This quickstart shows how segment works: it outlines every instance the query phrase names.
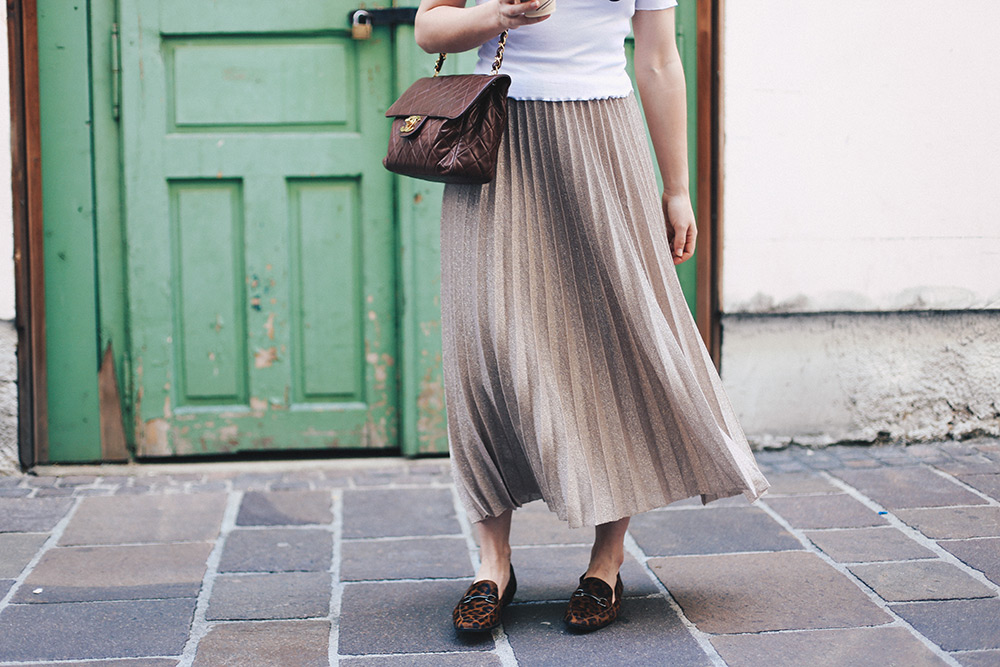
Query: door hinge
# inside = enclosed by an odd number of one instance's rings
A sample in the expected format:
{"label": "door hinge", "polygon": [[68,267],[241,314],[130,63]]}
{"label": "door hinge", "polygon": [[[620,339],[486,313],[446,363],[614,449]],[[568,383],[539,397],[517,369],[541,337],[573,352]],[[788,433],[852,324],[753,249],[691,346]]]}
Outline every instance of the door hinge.
{"label": "door hinge", "polygon": [[120,62],[119,33],[119,26],[116,21],[111,28],[111,92],[112,114],[114,120],[119,120],[120,114],[121,71]]}

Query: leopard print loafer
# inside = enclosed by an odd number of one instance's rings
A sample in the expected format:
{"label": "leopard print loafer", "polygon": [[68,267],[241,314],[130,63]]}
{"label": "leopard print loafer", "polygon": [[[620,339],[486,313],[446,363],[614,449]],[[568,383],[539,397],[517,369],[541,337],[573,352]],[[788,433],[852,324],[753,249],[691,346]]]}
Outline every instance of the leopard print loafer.
{"label": "leopard print loafer", "polygon": [[500,624],[502,608],[511,602],[516,591],[517,584],[513,568],[511,565],[509,579],[502,597],[499,596],[498,585],[490,580],[475,581],[468,589],[453,611],[453,621],[455,629],[462,633],[478,633],[490,631]]}
{"label": "leopard print loafer", "polygon": [[620,612],[623,593],[623,584],[619,573],[613,593],[615,599],[612,603],[612,589],[606,582],[596,577],[580,578],[580,585],[572,595],[566,609],[564,620],[569,629],[578,632],[589,632],[606,626],[616,620]]}

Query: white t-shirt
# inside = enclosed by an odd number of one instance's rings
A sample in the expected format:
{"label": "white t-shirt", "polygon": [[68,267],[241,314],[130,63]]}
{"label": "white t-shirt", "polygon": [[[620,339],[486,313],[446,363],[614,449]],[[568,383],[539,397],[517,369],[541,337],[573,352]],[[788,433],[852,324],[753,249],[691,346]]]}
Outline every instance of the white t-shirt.
{"label": "white t-shirt", "polygon": [[[626,71],[624,41],[630,30],[630,20],[635,11],[666,9],[676,6],[678,0],[557,0],[557,9],[546,21],[509,30],[501,72],[510,75],[512,81],[508,96],[517,99],[546,100],[580,100],[627,96],[633,89]],[[487,73],[491,71],[499,37],[480,46],[475,73]],[[476,0],[480,4],[488,0]]]}

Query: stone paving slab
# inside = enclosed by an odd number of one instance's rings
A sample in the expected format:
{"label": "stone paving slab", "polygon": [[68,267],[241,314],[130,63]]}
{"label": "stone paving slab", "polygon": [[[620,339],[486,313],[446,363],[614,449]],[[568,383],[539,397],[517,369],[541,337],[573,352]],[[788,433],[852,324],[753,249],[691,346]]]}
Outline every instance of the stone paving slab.
{"label": "stone paving slab", "polygon": [[435,537],[431,538],[417,538],[345,541],[341,548],[341,580],[348,581],[417,578],[447,578],[470,577],[474,575],[465,538],[460,537]]}
{"label": "stone paving slab", "polygon": [[467,652],[466,653],[428,654],[421,655],[415,654],[396,656],[372,656],[341,659],[339,663],[343,667],[491,667],[499,667],[503,664],[496,654],[480,652],[475,653]]}
{"label": "stone paving slab", "polygon": [[48,538],[48,533],[0,533],[0,578],[16,578],[35,555]]}
{"label": "stone paving slab", "polygon": [[561,620],[565,605],[559,603],[514,605],[509,610],[505,627],[511,647],[522,665],[589,665],[642,666],[668,664],[672,667],[704,667],[711,664],[707,656],[662,599],[624,599],[619,620],[597,633],[575,634],[568,631]]}
{"label": "stone paving slab", "polygon": [[896,665],[900,667],[934,667],[947,664],[904,628],[894,627],[856,628],[712,637],[712,644],[730,667],[804,667],[871,667],[875,665]]}
{"label": "stone paving slab", "polygon": [[194,666],[199,667],[245,667],[253,665],[271,665],[285,667],[329,667],[328,651],[330,630],[330,622],[325,620],[307,621],[285,621],[221,623],[212,627],[200,643]]}
{"label": "stone paving slab", "polygon": [[1000,650],[992,651],[976,651],[953,654],[953,657],[964,667],[996,667],[1000,666]]}
{"label": "stone paving slab", "polygon": [[214,540],[219,532],[226,501],[225,494],[198,493],[200,494],[142,495],[91,497],[83,499],[72,521],[58,543],[67,546]]}
{"label": "stone paving slab", "polygon": [[593,540],[594,532],[592,528],[584,528],[570,529],[566,523],[558,519],[557,515],[549,510],[543,502],[536,501],[525,505],[516,511],[516,519],[512,521],[510,541],[513,546],[521,546],[547,544],[590,544]]}
{"label": "stone paving slab", "polygon": [[470,582],[461,581],[451,582],[423,582],[363,583],[345,585],[341,605],[339,654],[348,656],[370,653],[388,654],[397,653],[493,650],[494,644],[491,635],[456,635],[451,620],[451,610],[464,592]]}
{"label": "stone paving slab", "polygon": [[0,533],[17,532],[29,532],[33,533],[50,531],[67,513],[75,501],[69,498],[0,498]]}
{"label": "stone paving slab", "polygon": [[0,611],[0,655],[4,660],[18,661],[61,660],[180,655],[186,641],[195,606],[195,599],[185,599],[12,605]]}
{"label": "stone paving slab", "polygon": [[938,541],[939,545],[954,555],[960,560],[975,569],[983,573],[989,580],[1000,585],[1000,538],[986,538],[982,539]]}
{"label": "stone paving slab", "polygon": [[857,528],[883,525],[887,524],[886,519],[846,494],[831,494],[827,495],[766,498],[765,502],[795,528],[804,529],[845,528]]}
{"label": "stone paving slab", "polygon": [[647,555],[661,555],[665,556],[760,551],[777,551],[802,549],[800,542],[760,508],[711,508],[707,507],[703,509],[681,510],[656,510],[635,516],[630,523],[630,531],[635,540]]}
{"label": "stone paving slab", "polygon": [[170,544],[85,547],[61,547],[48,550],[14,597],[15,602],[32,603],[197,597],[200,590],[212,542]]}
{"label": "stone paving slab", "polygon": [[866,470],[837,470],[833,474],[847,482],[878,503],[890,510],[907,508],[985,504],[985,500],[954,482],[947,479],[924,467],[906,467],[902,468],[885,468]]}
{"label": "stone paving slab", "polygon": [[328,571],[332,560],[332,535],[328,530],[307,528],[299,529],[276,528],[272,529],[236,529],[230,533],[224,546],[219,566],[219,572],[279,572],[302,571]]}
{"label": "stone paving slab", "polygon": [[324,617],[328,615],[331,596],[331,575],[327,572],[273,572],[264,574],[218,575],[214,583],[206,616],[207,620],[264,620]]}
{"label": "stone paving slab", "polygon": [[876,592],[882,599],[892,602],[979,598],[995,597],[994,591],[973,578],[954,565],[945,562],[929,560],[900,563],[881,563],[853,566],[849,570]]}
{"label": "stone paving slab", "polygon": [[[579,584],[579,576],[585,573],[589,562],[590,547],[570,545],[550,545],[545,546],[513,547],[512,560],[519,581],[515,601],[561,601],[565,603]],[[620,572],[623,582],[625,597],[656,595],[659,590],[642,565],[627,553],[625,561]]]}
{"label": "stone paving slab", "polygon": [[1000,536],[1000,507],[955,507],[951,508],[899,510],[896,515],[906,523],[932,539],[952,539]]}
{"label": "stone paving slab", "polygon": [[965,650],[1000,649],[1000,598],[974,600],[956,600],[892,605],[892,610],[913,626],[916,630],[947,651]]}
{"label": "stone paving slab", "polygon": [[891,617],[874,604],[853,582],[814,554],[799,552],[780,552],[771,554],[749,554],[656,558],[649,561],[653,570],[687,615],[703,632],[725,634],[785,630],[880,625],[891,621]]}
{"label": "stone paving slab", "polygon": [[267,526],[290,525],[327,524],[333,521],[332,506],[332,498],[329,492],[319,491],[272,491],[268,492],[252,491],[244,494],[236,521],[237,526]]}
{"label": "stone paving slab", "polygon": [[841,490],[826,480],[811,473],[780,473],[768,475],[768,481],[772,484],[767,493],[769,499],[777,496],[809,494],[841,493]]}
{"label": "stone paving slab", "polygon": [[[60,661],[57,663],[40,663],[42,664],[49,664],[58,665],[58,667],[177,667],[179,660],[175,658],[127,658],[125,659],[74,661]],[[7,663],[12,665],[39,664],[39,663]]]}
{"label": "stone paving slab", "polygon": [[[702,506],[696,497],[635,518],[629,555],[621,572],[626,586],[625,612],[617,624],[592,635],[568,635],[560,622],[566,598],[585,566],[594,529],[570,530],[539,501],[517,511],[511,531],[520,592],[506,612],[500,647],[490,637],[456,638],[450,623],[451,609],[472,578],[474,556],[465,545],[470,526],[457,508],[446,461],[395,458],[46,468],[0,487],[29,512],[0,514],[0,606],[0,663],[10,661],[11,623],[44,627],[64,652],[76,640],[61,631],[81,618],[91,637],[112,637],[99,654],[80,653],[97,642],[81,643],[59,662],[89,660],[104,667],[139,667],[146,656],[157,667],[178,664],[199,591],[211,587],[194,636],[197,664],[267,664],[266,651],[277,651],[283,665],[297,638],[307,637],[302,659],[325,665],[328,652],[350,665],[468,665],[655,664],[714,664],[690,631],[695,623],[730,664],[778,665],[790,656],[801,664],[851,664],[876,647],[878,664],[919,665],[941,660],[943,645],[960,664],[993,664],[1000,651],[979,638],[995,636],[1000,599],[978,572],[996,577],[1000,535],[977,538],[951,536],[989,531],[995,504],[987,500],[1000,467],[1000,440],[914,446],[799,448],[763,452],[759,460],[773,487],[762,503],[751,506],[740,496]],[[891,515],[888,526],[833,528],[874,515],[860,499],[870,491],[871,501],[929,534],[948,532],[936,545],[914,541]],[[148,547],[159,553],[199,544],[217,547],[218,566],[203,552],[190,559],[124,558],[128,550]],[[79,597],[116,597],[135,584],[157,599],[67,602],[55,601],[57,574]],[[61,546],[43,543],[66,512],[72,512]],[[184,606],[179,623],[149,621],[172,604]],[[896,598],[985,594],[986,598],[900,602]],[[241,496],[234,527],[221,525],[224,509]],[[884,611],[882,594],[897,613],[912,617],[913,628]],[[123,637],[122,627],[155,628],[145,637]],[[148,647],[173,632],[179,635],[171,649]],[[120,554],[117,560],[86,562],[83,554]],[[680,606],[664,596],[653,572],[670,587]],[[37,630],[31,650],[54,643]],[[785,532],[771,517],[780,514],[796,528]],[[198,571],[174,577],[170,572],[196,563]],[[21,570],[48,546],[32,573]],[[839,571],[849,566],[874,586]],[[119,611],[95,622],[94,609]],[[102,501],[110,509],[107,516],[93,509]],[[860,491],[845,494],[839,480]],[[77,558],[60,568],[58,558]],[[67,537],[89,543],[69,546]],[[336,556],[339,572],[329,572]]]}
{"label": "stone paving slab", "polygon": [[1000,474],[969,474],[959,475],[958,479],[972,487],[996,500],[1000,500]]}
{"label": "stone paving slab", "polygon": [[453,497],[449,489],[400,489],[388,490],[375,489],[371,490],[344,490],[344,538],[417,536],[447,534],[460,535],[460,528],[455,513]]}
{"label": "stone paving slab", "polygon": [[870,528],[835,530],[808,531],[804,534],[819,548],[836,561],[842,563],[865,562],[935,558],[935,553],[908,537],[898,529],[891,527],[874,527]]}

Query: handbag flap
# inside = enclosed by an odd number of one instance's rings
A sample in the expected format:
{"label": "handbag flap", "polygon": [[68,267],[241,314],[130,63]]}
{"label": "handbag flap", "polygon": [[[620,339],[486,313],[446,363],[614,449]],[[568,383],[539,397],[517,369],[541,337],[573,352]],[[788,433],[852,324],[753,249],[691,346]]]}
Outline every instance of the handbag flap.
{"label": "handbag flap", "polygon": [[499,87],[504,95],[510,84],[510,77],[505,74],[492,75],[482,74],[465,74],[422,78],[414,82],[385,113],[385,117],[427,116],[451,119],[458,118],[482,95],[493,86]]}

